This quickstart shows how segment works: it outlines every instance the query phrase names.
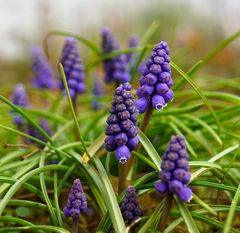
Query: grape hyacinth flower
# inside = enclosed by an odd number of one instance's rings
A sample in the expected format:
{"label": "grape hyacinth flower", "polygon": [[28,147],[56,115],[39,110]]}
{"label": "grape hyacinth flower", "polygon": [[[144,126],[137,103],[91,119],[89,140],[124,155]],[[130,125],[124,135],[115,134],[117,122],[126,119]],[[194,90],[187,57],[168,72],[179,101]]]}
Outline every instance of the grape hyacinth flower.
{"label": "grape hyacinth flower", "polygon": [[103,96],[103,90],[100,82],[98,78],[96,77],[94,78],[93,89],[93,96],[92,109],[97,110],[101,108],[101,106],[97,99],[99,97]]}
{"label": "grape hyacinth flower", "polygon": [[138,219],[142,216],[142,212],[139,205],[135,188],[132,186],[128,186],[127,191],[126,189],[126,194],[121,207],[121,211],[124,219],[127,223],[129,225],[133,222]]}
{"label": "grape hyacinth flower", "polygon": [[[15,87],[13,94],[12,101],[14,104],[20,106],[24,107],[28,107],[28,98],[25,87],[23,84],[17,84]],[[12,111],[17,115],[13,118],[13,122],[19,127],[23,125],[23,119],[20,115],[15,113],[15,111]]]}
{"label": "grape hyacinth flower", "polygon": [[[28,126],[28,131],[29,135],[30,135],[44,142],[47,142],[47,139],[36,129],[30,124]],[[52,135],[52,131],[49,125],[47,120],[43,118],[40,118],[39,122],[39,126],[50,136]],[[44,147],[44,145],[40,144],[39,146],[40,148]]]}
{"label": "grape hyacinth flower", "polygon": [[168,148],[163,156],[163,160],[161,166],[161,170],[159,174],[160,181],[155,185],[156,190],[162,194],[168,191],[172,193],[177,195],[181,201],[185,202],[189,202],[192,198],[192,192],[190,188],[186,186],[190,180],[189,163],[188,161],[189,157],[187,151],[184,137],[180,135],[174,136],[170,140]]}
{"label": "grape hyacinth flower", "polygon": [[140,113],[144,113],[147,110],[148,106],[152,106],[154,109],[159,110],[165,107],[169,101],[173,101],[174,94],[172,90],[170,89],[173,83],[171,76],[171,69],[170,64],[169,49],[167,43],[163,41],[156,45],[156,46],[153,50],[150,56],[143,69],[143,75],[140,80],[140,86],[137,91],[137,95],[139,99],[135,102]]}
{"label": "grape hyacinth flower", "polygon": [[[85,78],[84,67],[80,58],[80,57],[77,45],[75,38],[70,37],[66,39],[64,47],[62,51],[60,62],[63,66],[66,77],[69,90],[71,98],[74,99],[76,98],[78,94],[83,94],[86,90],[86,86],[84,80]],[[60,73],[60,83],[59,85],[60,89],[64,90],[64,95],[66,95],[62,78]]]}
{"label": "grape hyacinth flower", "polygon": [[108,136],[105,140],[104,146],[106,150],[110,152],[116,150],[116,156],[118,160],[121,164],[125,164],[130,157],[131,156],[130,151],[134,150],[137,145],[139,141],[137,134],[138,134],[137,127],[136,128],[138,115],[137,109],[134,103],[133,96],[130,91],[132,86],[128,83],[125,83],[116,88],[114,98],[110,112],[111,113],[107,120],[107,125],[105,131],[106,135]]}
{"label": "grape hyacinth flower", "polygon": [[36,46],[32,48],[32,68],[35,75],[34,79],[33,80],[33,86],[37,88],[46,89],[52,89],[56,88],[56,80],[55,82],[53,71],[48,61],[41,48]]}
{"label": "grape hyacinth flower", "polygon": [[[126,56],[122,54],[109,59],[104,60],[103,64],[104,64],[105,77],[104,80],[108,83],[115,81],[115,82],[120,83],[124,83],[129,81],[130,79],[130,75],[127,71],[127,61]],[[101,31],[101,36],[102,40],[101,44],[102,48],[102,53],[105,55],[112,52],[119,50],[119,46],[117,41],[114,37],[112,33],[108,28],[104,27]]]}
{"label": "grape hyacinth flower", "polygon": [[[133,70],[139,56],[139,52],[132,52],[134,53],[130,53],[126,54],[128,65],[129,63],[129,70],[131,74]],[[131,36],[129,40],[129,42],[128,47],[131,48],[137,48],[139,43],[138,37],[136,36]],[[143,67],[142,63],[141,63],[138,68],[138,73],[141,73],[143,68]]]}
{"label": "grape hyacinth flower", "polygon": [[67,205],[65,206],[63,210],[65,217],[71,217],[74,221],[74,219],[78,219],[80,216],[80,214],[85,212],[87,208],[87,202],[81,183],[79,179],[75,179],[74,181],[68,197]]}
{"label": "grape hyacinth flower", "polygon": [[[139,41],[137,36],[132,36],[129,38],[128,47],[131,48],[136,48],[138,45]],[[130,61],[132,57],[133,53],[128,53],[126,56],[127,62],[131,62]]]}

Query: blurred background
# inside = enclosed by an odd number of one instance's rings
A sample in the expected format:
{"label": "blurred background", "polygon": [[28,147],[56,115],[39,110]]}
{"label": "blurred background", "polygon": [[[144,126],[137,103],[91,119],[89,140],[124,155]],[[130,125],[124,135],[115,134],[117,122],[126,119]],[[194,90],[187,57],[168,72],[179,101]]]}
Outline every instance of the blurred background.
{"label": "blurred background", "polygon": [[[213,47],[227,37],[239,30],[240,26],[240,4],[239,0],[211,0],[207,1],[197,0],[130,0],[70,0],[66,1],[62,0],[23,0],[19,1],[15,0],[0,0],[0,84],[23,82],[31,78],[30,48],[36,44],[42,44],[44,38],[49,31],[56,29],[79,34],[93,41],[98,45],[100,44],[99,32],[102,26],[108,25],[119,39],[123,48],[126,48],[128,39],[133,33],[140,37],[144,35],[150,25],[155,21],[159,23],[159,27],[148,42],[151,43],[156,43],[162,40],[168,41],[170,45],[174,60],[185,69],[187,69],[200,59]],[[219,54],[211,63],[211,68],[209,72],[214,75],[226,75],[230,77],[239,75],[239,38]],[[63,42],[63,38],[53,36],[49,42],[51,63],[56,71],[56,62],[60,54]],[[87,56],[88,51],[84,46],[80,44],[83,56]],[[89,62],[85,59],[85,63]]]}

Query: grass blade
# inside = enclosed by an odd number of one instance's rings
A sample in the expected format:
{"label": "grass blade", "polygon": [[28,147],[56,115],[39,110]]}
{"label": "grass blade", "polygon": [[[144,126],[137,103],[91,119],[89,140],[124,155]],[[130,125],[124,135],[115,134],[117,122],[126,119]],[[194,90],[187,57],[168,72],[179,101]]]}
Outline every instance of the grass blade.
{"label": "grass blade", "polygon": [[230,209],[228,213],[227,219],[225,225],[223,233],[229,233],[231,229],[231,225],[233,220],[235,211],[239,200],[240,198],[240,183],[238,187],[238,188],[232,201]]}
{"label": "grass blade", "polygon": [[189,232],[192,233],[199,233],[199,231],[190,213],[185,204],[186,203],[182,203],[178,198],[175,198],[176,202],[177,205],[179,209],[184,220]]}

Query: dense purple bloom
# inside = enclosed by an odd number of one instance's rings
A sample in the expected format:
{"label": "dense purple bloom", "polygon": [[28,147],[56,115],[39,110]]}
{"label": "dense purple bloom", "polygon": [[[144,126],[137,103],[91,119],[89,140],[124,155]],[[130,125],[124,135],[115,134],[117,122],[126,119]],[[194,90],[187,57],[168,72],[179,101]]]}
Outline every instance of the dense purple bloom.
{"label": "dense purple bloom", "polygon": [[47,89],[53,89],[56,87],[56,83],[52,69],[48,61],[41,48],[39,47],[33,47],[32,50],[32,68],[34,72],[35,76],[34,75],[33,83],[34,87],[38,88]]}
{"label": "dense purple bloom", "polygon": [[[86,86],[84,80],[85,78],[84,67],[81,61],[77,45],[75,38],[67,38],[63,49],[61,57],[60,62],[63,66],[67,81],[70,94],[70,95],[72,99],[76,98],[77,94],[81,94],[85,92],[86,90]],[[59,85],[62,90],[64,90],[64,86],[61,75],[60,73],[60,85]],[[65,90],[64,93],[65,95]]]}
{"label": "dense purple bloom", "polygon": [[[128,47],[131,48],[135,48],[138,46],[139,40],[138,42],[138,37],[136,36],[132,36],[129,38]],[[133,53],[128,53],[126,56],[127,62],[130,62],[133,55]]]}
{"label": "dense purple bloom", "polygon": [[[47,142],[47,139],[36,129],[30,124],[28,126],[28,134],[44,142]],[[43,118],[42,117],[39,121],[39,126],[50,136],[52,135],[52,131],[49,125],[47,120]],[[44,145],[38,145],[41,147]]]}
{"label": "dense purple bloom", "polygon": [[[104,64],[105,77],[104,80],[108,83],[115,81],[115,82],[122,83],[128,82],[130,79],[130,75],[127,71],[127,60],[125,55],[121,55],[108,59],[104,60],[103,64]],[[101,31],[101,36],[102,40],[101,44],[102,48],[102,53],[105,55],[112,52],[119,50],[119,46],[117,41],[116,39],[108,28],[104,27]]]}
{"label": "dense purple bloom", "polygon": [[[28,98],[25,87],[23,84],[17,84],[15,87],[13,94],[12,101],[14,104],[23,107],[28,107]],[[23,124],[23,119],[20,115],[16,114],[17,115],[13,118],[13,122],[17,125],[20,126]],[[15,111],[14,112],[15,114]]]}
{"label": "dense purple bloom", "polygon": [[186,186],[190,182],[190,177],[188,157],[189,157],[186,148],[185,140],[183,136],[177,135],[179,136],[172,137],[169,143],[169,146],[165,153],[163,157],[163,161],[161,165],[161,170],[159,174],[160,181],[156,183],[155,187],[157,191],[158,191],[162,194],[168,191],[177,195],[181,201],[188,202],[192,199],[192,192],[190,188]]}
{"label": "dense purple bloom", "polygon": [[[145,112],[150,103],[154,109],[159,110],[165,107],[169,101],[173,101],[174,94],[172,90],[170,89],[173,83],[171,76],[171,69],[170,64],[169,49],[167,43],[163,41],[156,45],[156,46],[153,50],[143,70],[143,75],[140,81],[140,86],[137,91],[138,98],[139,98],[136,102],[137,107],[140,113]],[[146,97],[148,100],[147,102]]]}
{"label": "dense purple bloom", "polygon": [[122,214],[124,219],[127,223],[128,225],[130,224],[141,217],[142,216],[142,212],[139,205],[135,188],[132,186],[128,186],[125,197],[122,204],[121,209]]}
{"label": "dense purple bloom", "polygon": [[79,179],[75,179],[74,181],[68,197],[67,205],[65,206],[63,210],[65,217],[70,217],[73,219],[77,219],[79,218],[81,213],[84,213],[87,209],[87,202],[81,183]]}
{"label": "dense purple bloom", "polygon": [[94,78],[93,89],[93,97],[92,108],[95,110],[97,110],[101,108],[101,106],[99,102],[98,101],[98,97],[104,96],[103,95],[103,90],[100,82],[98,78],[96,77]]}
{"label": "dense purple bloom", "polygon": [[104,148],[108,151],[112,151],[116,150],[116,156],[120,163],[125,164],[131,155],[130,151],[134,150],[137,145],[139,141],[137,135],[138,132],[136,127],[137,123],[137,115],[138,117],[137,109],[134,103],[133,96],[130,91],[132,86],[128,83],[124,83],[118,87],[115,91],[114,99],[112,103],[112,107],[109,113],[111,113],[107,119],[107,124],[105,132],[108,136],[105,140]]}

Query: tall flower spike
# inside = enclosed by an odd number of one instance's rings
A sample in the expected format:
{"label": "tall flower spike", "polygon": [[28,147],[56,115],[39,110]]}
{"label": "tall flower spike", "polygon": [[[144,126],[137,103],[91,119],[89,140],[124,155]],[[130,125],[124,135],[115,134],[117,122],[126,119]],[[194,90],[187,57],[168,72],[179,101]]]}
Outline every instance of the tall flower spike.
{"label": "tall flower spike", "polygon": [[185,140],[183,136],[179,135],[177,136],[173,136],[170,141],[168,148],[165,153],[163,157],[163,161],[161,165],[161,170],[159,174],[160,181],[156,183],[155,187],[157,191],[158,191],[162,194],[168,191],[177,195],[181,201],[185,202],[189,202],[192,198],[192,192],[190,188],[186,186],[190,180],[189,164],[188,159],[189,157],[186,148]]}
{"label": "tall flower spike", "polygon": [[104,146],[106,150],[110,152],[116,150],[116,156],[120,163],[125,164],[131,155],[130,151],[134,150],[138,143],[139,142],[137,134],[138,134],[137,127],[136,128],[138,114],[137,109],[134,103],[133,96],[130,91],[132,86],[128,83],[124,83],[118,87],[115,91],[114,99],[112,103],[112,107],[110,111],[110,115],[107,120],[107,124],[105,132],[108,136],[105,140]]}
{"label": "tall flower spike", "polygon": [[172,90],[170,89],[173,83],[171,76],[171,69],[170,64],[169,49],[167,43],[163,41],[156,45],[156,46],[153,50],[150,56],[143,69],[143,75],[140,80],[140,86],[137,91],[137,95],[139,99],[135,102],[138,108],[140,113],[144,113],[149,105],[150,103],[154,109],[159,110],[165,107],[169,101],[173,101],[174,94]]}
{"label": "tall flower spike", "polygon": [[[15,87],[13,94],[12,101],[15,105],[21,106],[24,107],[28,107],[28,98],[25,87],[23,84],[17,84]],[[13,121],[16,125],[21,126],[23,123],[23,119],[19,114],[15,114],[17,115],[13,118]]]}
{"label": "tall flower spike", "polygon": [[46,89],[52,89],[56,88],[56,83],[52,69],[48,61],[41,48],[36,46],[37,47],[33,47],[31,52],[32,54],[32,68],[35,75],[33,81],[33,86],[37,88]]}
{"label": "tall flower spike", "polygon": [[101,108],[101,106],[97,99],[99,99],[97,98],[103,96],[103,90],[100,82],[98,78],[95,75],[93,86],[93,97],[92,108],[95,110],[97,110]]}
{"label": "tall flower spike", "polygon": [[68,197],[67,205],[65,206],[63,210],[65,217],[70,217],[73,219],[78,219],[80,216],[80,214],[85,212],[87,208],[87,201],[84,193],[82,187],[81,183],[79,179],[75,179],[74,181]]}
{"label": "tall flower spike", "polygon": [[[63,49],[61,57],[60,62],[63,66],[67,81],[70,94],[71,98],[74,99],[76,98],[77,94],[81,94],[85,92],[86,90],[86,86],[84,80],[85,78],[84,67],[81,61],[77,45],[75,38],[67,38]],[[60,89],[64,90],[64,84],[60,73]],[[66,95],[65,90],[64,92]]]}
{"label": "tall flower spike", "polygon": [[139,205],[135,188],[132,186],[128,186],[125,197],[122,204],[121,209],[122,214],[124,219],[127,223],[129,225],[133,222],[138,219],[142,216],[142,212]]}
{"label": "tall flower spike", "polygon": [[[113,81],[117,82],[122,83],[128,82],[130,79],[130,75],[127,71],[127,63],[126,56],[122,54],[123,55],[116,56],[112,58],[104,60],[103,65],[104,63],[105,78],[104,78],[107,83],[113,82]],[[112,33],[108,28],[104,27],[101,31],[101,36],[102,40],[101,44],[102,48],[102,52],[104,55],[115,51],[119,50],[119,46],[117,41],[114,37]]]}

